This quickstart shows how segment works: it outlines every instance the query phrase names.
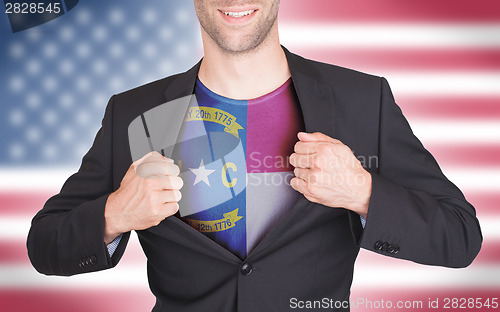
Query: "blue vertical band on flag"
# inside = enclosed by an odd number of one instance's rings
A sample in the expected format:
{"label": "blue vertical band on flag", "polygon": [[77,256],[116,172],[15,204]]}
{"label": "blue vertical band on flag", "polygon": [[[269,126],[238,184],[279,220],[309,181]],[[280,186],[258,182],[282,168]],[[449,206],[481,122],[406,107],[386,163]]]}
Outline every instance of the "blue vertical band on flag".
{"label": "blue vertical band on flag", "polygon": [[189,108],[185,117],[172,158],[181,165],[181,177],[184,182],[182,192],[183,196],[179,203],[179,212],[184,221],[193,227],[243,259],[247,253],[246,206],[246,148],[244,144],[246,141],[247,101],[230,101],[219,99],[203,88],[198,80],[195,93],[196,99]]}

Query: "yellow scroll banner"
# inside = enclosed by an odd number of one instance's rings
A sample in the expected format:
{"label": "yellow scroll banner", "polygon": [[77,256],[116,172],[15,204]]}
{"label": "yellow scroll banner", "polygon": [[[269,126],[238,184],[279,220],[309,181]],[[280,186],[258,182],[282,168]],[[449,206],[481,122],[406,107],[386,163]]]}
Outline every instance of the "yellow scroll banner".
{"label": "yellow scroll banner", "polygon": [[189,225],[201,232],[218,232],[226,230],[234,227],[236,222],[243,218],[242,216],[238,216],[238,208],[230,212],[223,214],[223,219],[208,221],[188,219],[189,218],[183,218]]}
{"label": "yellow scroll banner", "polygon": [[216,108],[210,107],[199,106],[197,107],[190,107],[187,112],[186,117],[184,121],[189,121],[198,120],[209,121],[217,123],[221,125],[225,126],[224,131],[229,133],[239,139],[238,130],[243,129],[243,127],[236,122],[236,118],[232,115],[222,110]]}

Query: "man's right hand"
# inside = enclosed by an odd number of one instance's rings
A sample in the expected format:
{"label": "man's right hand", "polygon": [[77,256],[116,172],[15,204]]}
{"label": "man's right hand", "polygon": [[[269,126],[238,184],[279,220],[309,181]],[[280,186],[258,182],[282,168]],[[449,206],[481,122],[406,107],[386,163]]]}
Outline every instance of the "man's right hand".
{"label": "man's right hand", "polygon": [[109,195],[105,208],[105,223],[104,240],[107,245],[121,234],[133,230],[143,230],[158,225],[161,221],[170,216],[175,214],[179,209],[178,202],[181,198],[180,188],[182,187],[183,183],[182,179],[178,176],[180,171],[178,166],[174,164],[173,160],[167,158],[161,155],[157,152],[151,152],[132,164],[122,180],[119,189]]}

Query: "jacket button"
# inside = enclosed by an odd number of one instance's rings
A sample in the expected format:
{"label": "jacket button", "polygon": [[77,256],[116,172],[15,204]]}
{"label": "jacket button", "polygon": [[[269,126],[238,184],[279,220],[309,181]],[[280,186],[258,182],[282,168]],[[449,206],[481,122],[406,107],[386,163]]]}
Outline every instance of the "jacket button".
{"label": "jacket button", "polygon": [[397,254],[398,253],[400,249],[399,245],[394,245],[393,248],[393,254]]}
{"label": "jacket button", "polygon": [[251,274],[253,270],[253,269],[252,265],[248,263],[245,263],[241,266],[240,271],[242,275],[247,276]]}
{"label": "jacket button", "polygon": [[377,241],[374,245],[374,249],[377,250],[381,250],[382,248],[382,243],[381,241]]}
{"label": "jacket button", "polygon": [[394,246],[391,244],[389,244],[387,248],[387,252],[391,254],[395,253],[394,252]]}
{"label": "jacket button", "polygon": [[381,250],[385,252],[386,251],[387,251],[389,244],[386,242],[385,241],[382,245]]}
{"label": "jacket button", "polygon": [[89,259],[90,266],[91,264],[92,266],[96,264],[97,262],[97,258],[95,256],[91,256]]}

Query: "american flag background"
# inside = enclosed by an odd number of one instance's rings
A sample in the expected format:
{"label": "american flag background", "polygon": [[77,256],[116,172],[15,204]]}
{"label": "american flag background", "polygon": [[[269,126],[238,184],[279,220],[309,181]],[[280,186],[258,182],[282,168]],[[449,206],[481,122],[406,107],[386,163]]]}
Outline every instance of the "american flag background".
{"label": "american flag background", "polygon": [[[397,100],[416,134],[437,159],[446,175],[459,186],[477,210],[484,237],[483,248],[474,263],[464,270],[425,266],[386,257],[362,250],[357,261],[351,298],[353,311],[401,310],[406,311],[500,311],[493,303],[500,300],[500,88],[500,0],[282,0],[280,15],[280,34],[282,43],[292,51],[306,57],[387,77]],[[202,55],[201,39],[192,0],[94,1],[86,0],[57,19],[24,31],[12,33],[6,13],[0,16],[0,311],[76,311],[150,311],[154,304],[154,297],[149,291],[146,274],[146,261],[136,237],[132,237],[123,259],[115,269],[71,277],[48,277],[37,273],[29,263],[25,243],[31,219],[49,197],[58,192],[66,178],[78,169],[81,158],[90,146],[99,126],[108,99],[111,95],[190,68]]]}

